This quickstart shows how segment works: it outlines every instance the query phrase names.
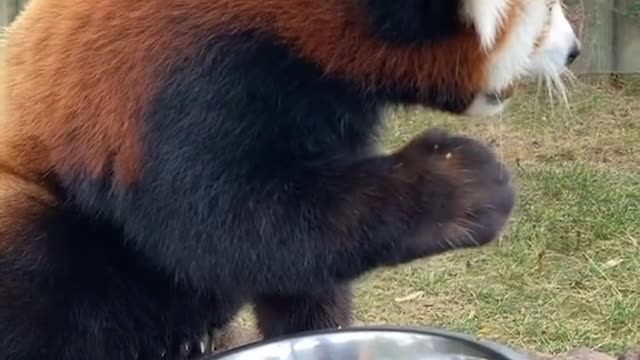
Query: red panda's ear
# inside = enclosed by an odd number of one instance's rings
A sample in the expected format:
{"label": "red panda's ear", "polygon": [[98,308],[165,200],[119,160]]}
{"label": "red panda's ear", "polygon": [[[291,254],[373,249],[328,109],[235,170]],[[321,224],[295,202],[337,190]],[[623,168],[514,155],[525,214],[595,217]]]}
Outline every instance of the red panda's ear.
{"label": "red panda's ear", "polygon": [[461,0],[364,0],[369,25],[374,35],[387,41],[405,44],[416,44],[440,40],[460,32],[464,22],[461,16],[462,8]]}

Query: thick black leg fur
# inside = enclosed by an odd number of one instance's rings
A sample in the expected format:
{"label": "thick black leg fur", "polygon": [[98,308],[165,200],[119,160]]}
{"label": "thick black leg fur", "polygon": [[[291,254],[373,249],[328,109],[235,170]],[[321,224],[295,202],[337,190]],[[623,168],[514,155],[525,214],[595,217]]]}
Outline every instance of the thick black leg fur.
{"label": "thick black leg fur", "polygon": [[0,191],[0,287],[0,360],[117,360],[186,359],[199,353],[201,336],[212,324],[220,326],[230,319],[211,316],[231,317],[238,309],[231,299],[219,303],[215,298],[199,295],[190,289],[174,286],[170,278],[148,266],[142,256],[138,256],[126,248],[120,232],[99,223],[94,223],[54,204],[49,196],[38,196],[43,190],[13,177],[0,175],[0,190],[12,189],[11,192]]}
{"label": "thick black leg fur", "polygon": [[256,299],[254,308],[260,331],[265,339],[281,336],[303,331],[316,330],[331,328],[346,327],[352,325],[352,296],[350,286],[336,286],[336,287],[325,292],[291,295],[267,295],[261,296]]}

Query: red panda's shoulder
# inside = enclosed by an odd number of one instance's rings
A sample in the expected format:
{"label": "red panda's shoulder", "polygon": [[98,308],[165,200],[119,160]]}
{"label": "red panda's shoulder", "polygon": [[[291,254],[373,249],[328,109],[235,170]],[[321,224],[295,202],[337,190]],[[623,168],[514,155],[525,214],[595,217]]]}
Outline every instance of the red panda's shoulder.
{"label": "red panda's shoulder", "polygon": [[[446,42],[428,47],[412,46],[395,46],[371,35],[360,1],[330,0],[178,0],[174,1],[154,0],[137,1],[119,0],[32,0],[8,31],[7,56],[9,125],[20,129],[25,135],[39,139],[49,151],[50,164],[60,172],[83,172],[98,177],[112,165],[117,179],[134,182],[140,170],[143,147],[140,136],[141,122],[153,96],[161,90],[162,80],[176,63],[186,58],[216,33],[232,33],[248,30],[259,30],[277,37],[297,55],[317,64],[326,72],[363,84],[396,83],[413,88],[454,87],[459,91],[472,93],[484,79],[483,64],[486,59],[472,30],[464,31]],[[452,60],[460,66],[451,67]]]}
{"label": "red panda's shoulder", "polygon": [[6,57],[8,126],[14,129],[13,134],[21,139],[29,137],[42,143],[49,152],[49,165],[62,172],[81,172],[93,176],[100,176],[112,160],[117,176],[124,181],[134,181],[140,168],[141,145],[139,141],[140,121],[148,101],[158,89],[160,77],[189,46],[188,38],[171,35],[172,28],[179,20],[164,1],[81,0],[33,0],[6,32]]}

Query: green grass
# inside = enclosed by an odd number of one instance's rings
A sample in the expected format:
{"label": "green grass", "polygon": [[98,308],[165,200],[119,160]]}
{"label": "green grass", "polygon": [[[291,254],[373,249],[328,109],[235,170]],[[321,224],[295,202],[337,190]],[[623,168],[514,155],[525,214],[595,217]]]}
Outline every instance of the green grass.
{"label": "green grass", "polygon": [[[582,167],[562,168],[549,166],[516,171],[521,198],[518,210],[505,236],[496,244],[486,249],[462,251],[396,269],[389,269],[372,274],[358,285],[358,317],[365,322],[428,325],[458,330],[502,341],[512,345],[542,352],[557,352],[584,345],[615,352],[640,341],[640,241],[633,234],[640,234],[640,177],[627,173],[612,175]],[[423,296],[404,302],[401,298],[411,294]]]}
{"label": "green grass", "polygon": [[399,146],[424,129],[437,126],[484,139],[496,146],[501,156],[513,167],[520,198],[518,208],[504,237],[490,247],[456,252],[406,266],[378,271],[361,280],[357,287],[357,316],[362,322],[425,325],[463,331],[533,351],[557,353],[582,345],[613,353],[640,342],[640,94],[632,81],[615,90],[606,85],[581,82],[573,91],[568,110],[536,96],[536,88],[525,88],[507,113],[500,119],[482,121],[453,118],[440,113],[401,111],[392,114],[384,142],[389,150]]}

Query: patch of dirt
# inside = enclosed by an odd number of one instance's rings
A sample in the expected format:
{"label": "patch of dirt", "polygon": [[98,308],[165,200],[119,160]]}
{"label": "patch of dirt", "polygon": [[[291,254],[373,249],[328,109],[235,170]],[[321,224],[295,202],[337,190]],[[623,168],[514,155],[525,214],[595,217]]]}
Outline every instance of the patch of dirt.
{"label": "patch of dirt", "polygon": [[618,358],[618,360],[640,360],[640,346],[636,346],[629,349]]}
{"label": "patch of dirt", "polygon": [[564,354],[553,356],[538,355],[532,356],[532,360],[536,359],[539,360],[640,360],[640,347],[632,347],[617,358],[611,355],[582,347]]}
{"label": "patch of dirt", "polygon": [[600,352],[596,351],[586,348],[579,348],[574,350],[567,353],[552,357],[555,360],[617,360],[610,355]]}

